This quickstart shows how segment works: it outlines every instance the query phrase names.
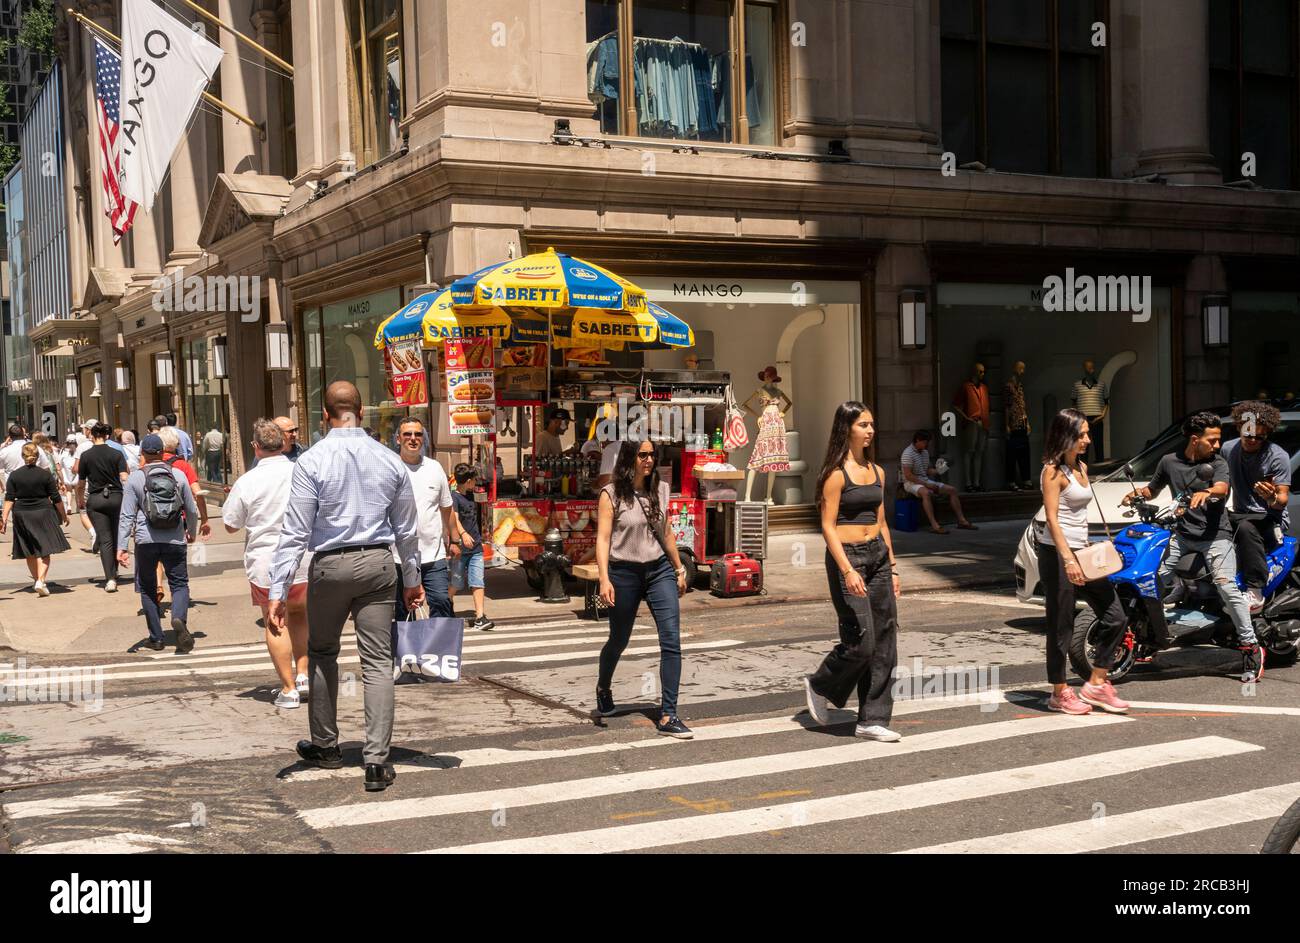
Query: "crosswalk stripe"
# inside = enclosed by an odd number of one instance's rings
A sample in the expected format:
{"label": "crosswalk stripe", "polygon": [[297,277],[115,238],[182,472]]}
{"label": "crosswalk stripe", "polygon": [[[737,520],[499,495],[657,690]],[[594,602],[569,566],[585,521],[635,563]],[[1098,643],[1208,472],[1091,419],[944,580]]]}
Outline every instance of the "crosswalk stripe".
{"label": "crosswalk stripe", "polygon": [[1091,852],[1279,817],[1300,795],[1300,781],[1230,795],[1084,820],[1046,827],[910,849],[899,854],[971,853],[984,854],[1038,854]]}
{"label": "crosswalk stripe", "polygon": [[[491,662],[502,662],[536,664],[571,660],[573,656],[563,653],[552,653],[550,654],[509,657],[490,659]],[[682,652],[727,648],[744,644],[743,640],[722,639],[713,641],[684,644],[680,645]],[[654,646],[630,648],[624,650],[622,657],[626,658],[647,655],[658,655],[660,651],[659,645]],[[463,664],[472,664],[466,660]]]}
{"label": "crosswalk stripe", "polygon": [[25,801],[4,803],[3,808],[7,816],[14,820],[44,816],[53,816],[69,812],[115,808],[125,805],[141,803],[143,799],[129,798],[135,794],[135,790],[85,794],[54,799]]}
{"label": "crosswalk stripe", "polygon": [[[221,654],[206,651],[187,656],[162,656],[169,665],[180,667],[232,662],[246,660],[269,660],[265,645],[260,644],[238,653]],[[530,647],[529,642],[498,638],[496,633],[468,635],[462,646],[467,651],[494,645],[493,651],[503,647]],[[547,643],[551,645],[566,645],[566,639],[585,642],[592,633],[601,631],[599,626],[585,628],[557,630],[553,632],[537,632],[526,637],[530,640],[561,636],[560,640]],[[141,668],[142,661],[87,666],[93,669]],[[344,636],[341,640],[341,650],[356,651],[355,636]],[[602,642],[608,635],[598,635]],[[692,633],[683,633],[683,637],[690,637]],[[650,626],[635,626],[643,630]],[[539,644],[531,647],[544,647]]]}
{"label": "crosswalk stripe", "polygon": [[[466,646],[463,650],[468,654],[573,645],[582,645],[587,647],[569,652],[513,657],[509,655],[471,659],[462,657],[462,667],[481,664],[554,662],[585,659],[593,653],[594,646],[605,644],[607,635],[574,638]],[[103,679],[115,681],[154,678],[199,677],[210,675],[231,674],[256,670],[258,665],[243,662],[236,664],[222,664],[187,668],[181,664],[173,668],[105,673]],[[8,679],[4,682],[8,688],[72,683],[84,672],[94,670],[94,666],[67,669],[63,674],[24,679]],[[684,644],[680,647],[684,651],[728,647],[743,644],[740,640],[720,640],[715,642]],[[659,652],[659,646],[630,648],[624,651],[624,658]],[[360,664],[360,655],[341,655],[336,662],[340,665]],[[639,641],[658,640],[652,634],[631,637]]]}
{"label": "crosswalk stripe", "polygon": [[[601,631],[605,624],[596,620],[576,619],[550,622],[500,626],[488,632],[467,629],[466,638],[489,638],[526,632],[541,636],[559,634],[555,629],[577,626],[584,627],[589,631]],[[260,640],[246,643],[201,648],[188,656],[178,656],[170,652],[141,651],[141,655],[150,660],[184,660],[209,655],[237,653],[247,651],[255,653],[265,653],[265,642]],[[355,642],[355,632],[346,632],[341,637],[342,643]],[[649,626],[637,623],[634,628],[646,628]],[[579,632],[579,629],[569,629],[570,632]],[[126,665],[138,664],[133,662]]]}
{"label": "crosswalk stripe", "polygon": [[[393,761],[403,774],[542,761],[643,749],[663,748],[677,745],[675,740],[654,735],[635,740],[621,740],[563,749],[505,749],[492,747],[459,751],[450,756],[421,756],[405,761]],[[783,716],[722,724],[696,726],[694,730],[696,743],[791,732],[801,729],[821,729],[805,712],[793,717]],[[894,717],[984,703],[1016,702],[1005,690],[937,697],[897,700],[894,704]],[[332,778],[351,779],[357,775],[355,769],[330,770],[311,768],[284,774],[281,782],[301,782]],[[855,712],[831,709],[831,726],[851,722],[856,716]]]}
{"label": "crosswalk stripe", "polygon": [[183,844],[180,840],[145,834],[127,832],[85,839],[66,841],[28,847],[20,846],[15,850],[20,854],[134,854],[153,851],[159,846],[174,846]]}
{"label": "crosswalk stripe", "polygon": [[452,795],[405,799],[379,803],[360,803],[300,811],[299,817],[315,829],[349,826],[553,803],[640,791],[777,774],[887,758],[982,743],[1035,734],[1131,722],[1123,717],[1100,718],[1048,717],[980,724],[913,736],[889,745],[866,741],[731,760]]}
{"label": "crosswalk stripe", "polygon": [[1211,736],[1160,744],[1151,744],[1041,764],[835,796],[738,811],[687,816],[637,824],[432,849],[423,853],[606,853],[670,846],[836,822],[1114,776],[1180,763],[1219,758],[1264,749],[1256,745],[1220,737]]}
{"label": "crosswalk stripe", "polygon": [[1294,716],[1300,716],[1300,707],[1224,704],[1203,704],[1176,702],[1138,701],[1129,701],[1130,706],[1135,708],[1194,712]]}

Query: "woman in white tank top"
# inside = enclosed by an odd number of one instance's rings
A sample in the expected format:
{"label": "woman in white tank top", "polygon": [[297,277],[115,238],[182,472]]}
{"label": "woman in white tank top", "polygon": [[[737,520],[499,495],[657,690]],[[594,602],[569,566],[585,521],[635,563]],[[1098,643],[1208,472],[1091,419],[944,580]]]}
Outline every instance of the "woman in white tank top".
{"label": "woman in white tank top", "polygon": [[[1129,706],[1117,696],[1107,677],[1127,620],[1114,587],[1107,578],[1086,581],[1074,552],[1088,545],[1087,509],[1093,497],[1086,467],[1080,459],[1090,443],[1087,418],[1075,409],[1064,409],[1054,416],[1046,437],[1041,481],[1046,526],[1037,541],[1039,570],[1045,596],[1047,621],[1046,656],[1048,679],[1054,688],[1048,702],[1049,710],[1070,714],[1089,714],[1094,707],[1113,713],[1125,713]],[[1082,596],[1100,624],[1090,677],[1077,696],[1067,682],[1068,653],[1076,624],[1076,596]]]}

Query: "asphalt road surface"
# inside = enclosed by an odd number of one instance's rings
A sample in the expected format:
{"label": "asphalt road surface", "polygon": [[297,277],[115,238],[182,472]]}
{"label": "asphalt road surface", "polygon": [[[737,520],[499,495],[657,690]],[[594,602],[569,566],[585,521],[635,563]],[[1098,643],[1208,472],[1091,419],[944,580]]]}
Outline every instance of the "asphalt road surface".
{"label": "asphalt road surface", "polygon": [[896,726],[905,739],[892,745],[853,738],[854,703],[817,728],[804,710],[801,677],[814,669],[835,635],[830,605],[745,605],[686,621],[680,712],[697,733],[689,743],[656,736],[650,721],[657,698],[657,649],[653,625],[643,617],[615,678],[619,715],[598,724],[591,716],[596,661],[605,624],[574,620],[508,625],[466,637],[464,677],[458,683],[399,686],[393,757],[398,780],[381,795],[363,792],[360,752],[362,697],[354,640],[344,637],[340,703],[345,769],[319,772],[297,762],[292,745],[307,732],[307,711],[274,709],[275,680],[255,626],[246,643],[197,648],[189,656],[150,652],[75,659],[83,701],[53,700],[42,669],[74,661],[7,657],[9,702],[0,715],[0,848],[20,852],[589,852],[686,850],[704,852],[1006,851],[1255,852],[1280,812],[1299,796],[1300,668],[1269,668],[1262,683],[1247,688],[1229,674],[1240,666],[1237,653],[1213,649],[1174,650],[1118,687],[1135,706],[1128,716],[1065,717],[1045,711],[1042,610],[1018,604],[1010,593],[951,592],[903,599]]}

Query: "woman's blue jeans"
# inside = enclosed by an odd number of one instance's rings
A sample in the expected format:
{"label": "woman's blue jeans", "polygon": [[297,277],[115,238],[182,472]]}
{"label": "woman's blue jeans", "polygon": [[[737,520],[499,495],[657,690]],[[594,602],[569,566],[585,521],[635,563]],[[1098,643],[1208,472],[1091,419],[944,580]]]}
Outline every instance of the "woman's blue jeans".
{"label": "woman's blue jeans", "polygon": [[645,600],[656,623],[661,652],[660,679],[663,716],[676,716],[678,691],[681,672],[680,617],[676,575],[666,555],[652,563],[634,563],[611,561],[608,568],[609,578],[615,592],[615,603],[610,612],[610,635],[600,654],[598,688],[609,689],[618,660],[628,644],[640,604]]}

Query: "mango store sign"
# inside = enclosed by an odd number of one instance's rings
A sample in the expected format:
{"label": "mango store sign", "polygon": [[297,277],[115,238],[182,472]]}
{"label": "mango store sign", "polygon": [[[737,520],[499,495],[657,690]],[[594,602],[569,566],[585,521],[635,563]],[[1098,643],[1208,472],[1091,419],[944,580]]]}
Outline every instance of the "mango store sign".
{"label": "mango store sign", "polygon": [[649,300],[671,307],[674,303],[777,304],[801,308],[824,304],[859,304],[861,299],[861,284],[852,281],[798,280],[745,278],[681,278],[650,276],[631,276],[631,280],[645,290]]}

